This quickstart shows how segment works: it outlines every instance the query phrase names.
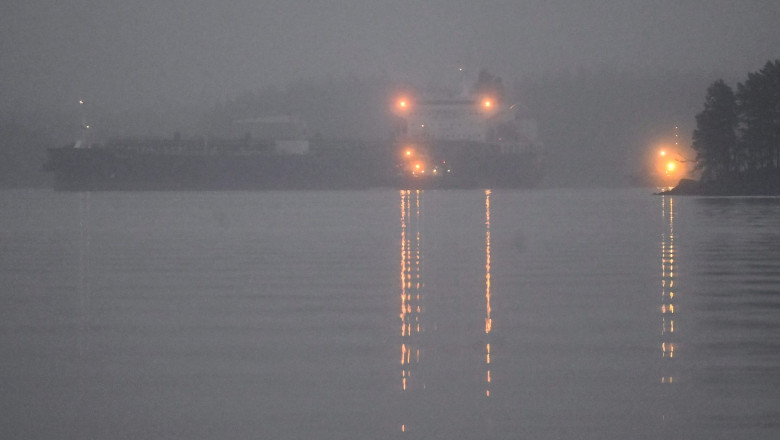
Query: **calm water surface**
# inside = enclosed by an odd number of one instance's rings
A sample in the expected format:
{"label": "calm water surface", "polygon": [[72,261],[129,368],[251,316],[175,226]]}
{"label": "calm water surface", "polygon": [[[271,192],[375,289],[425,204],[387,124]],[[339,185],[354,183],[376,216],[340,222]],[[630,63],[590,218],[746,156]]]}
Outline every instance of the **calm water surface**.
{"label": "calm water surface", "polygon": [[780,198],[691,198],[650,196],[648,190],[424,191],[373,190],[352,192],[56,193],[48,191],[4,191],[0,199],[0,437],[26,439],[297,439],[472,438],[477,439],[780,438]]}

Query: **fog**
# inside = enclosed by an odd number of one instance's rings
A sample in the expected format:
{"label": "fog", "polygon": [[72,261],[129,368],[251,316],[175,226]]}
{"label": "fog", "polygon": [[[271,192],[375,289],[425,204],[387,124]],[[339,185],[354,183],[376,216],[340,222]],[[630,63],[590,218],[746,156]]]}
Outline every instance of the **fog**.
{"label": "fog", "polygon": [[[304,84],[319,86],[360,80],[362,84],[427,83],[462,67],[475,75],[483,67],[502,77],[538,117],[544,142],[552,149],[576,149],[599,149],[605,142],[636,151],[633,155],[596,154],[616,158],[621,175],[629,174],[637,151],[678,123],[689,137],[693,116],[708,84],[718,78],[736,81],[778,56],[780,3],[769,0],[735,2],[728,0],[700,2],[617,0],[588,1],[355,1],[348,0],[267,2],[240,0],[222,2],[125,0],[86,1],[10,0],[0,7],[0,107],[4,121],[19,121],[29,133],[45,134],[54,140],[68,135],[79,118],[76,101],[85,99],[107,135],[158,134],[191,129],[209,108],[245,93]],[[620,139],[604,128],[628,114],[642,120],[645,131]],[[348,107],[358,99],[345,99],[342,128],[317,127],[342,134],[350,124],[365,126],[349,115],[365,113]],[[610,83],[591,84],[596,77],[615,81],[616,87],[604,96]],[[565,123],[556,117],[577,110],[582,114]],[[596,174],[574,181],[606,183]],[[577,78],[592,82],[587,88],[577,84]],[[667,87],[655,94],[650,86]],[[563,159],[571,154],[553,151]]]}

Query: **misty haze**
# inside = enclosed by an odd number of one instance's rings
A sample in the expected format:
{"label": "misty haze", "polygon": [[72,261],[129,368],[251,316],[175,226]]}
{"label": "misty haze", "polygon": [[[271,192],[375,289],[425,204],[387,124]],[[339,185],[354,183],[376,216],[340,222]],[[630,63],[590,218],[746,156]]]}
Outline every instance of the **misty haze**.
{"label": "misty haze", "polygon": [[0,6],[0,379],[0,438],[337,439],[778,438],[780,267],[780,146],[777,141],[780,94],[780,4],[775,1],[644,2],[636,1],[287,1],[90,1],[11,0]]}

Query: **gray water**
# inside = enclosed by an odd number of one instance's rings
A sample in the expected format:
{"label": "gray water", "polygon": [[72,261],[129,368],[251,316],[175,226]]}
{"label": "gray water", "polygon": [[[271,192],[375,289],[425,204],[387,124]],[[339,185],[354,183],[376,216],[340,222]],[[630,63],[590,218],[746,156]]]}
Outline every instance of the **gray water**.
{"label": "gray water", "polygon": [[39,191],[0,191],[0,438],[9,439],[450,439],[780,438],[780,198],[659,198],[644,190],[427,191],[148,193],[59,193]]}

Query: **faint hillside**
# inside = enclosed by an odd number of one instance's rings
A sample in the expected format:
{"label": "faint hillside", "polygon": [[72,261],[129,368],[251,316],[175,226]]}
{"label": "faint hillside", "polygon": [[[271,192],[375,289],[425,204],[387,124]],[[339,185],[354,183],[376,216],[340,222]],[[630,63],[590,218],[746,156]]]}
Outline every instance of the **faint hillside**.
{"label": "faint hillside", "polygon": [[214,106],[205,116],[204,127],[209,127],[216,132],[220,132],[220,127],[233,121],[261,116],[280,115],[293,115],[301,117],[307,124],[311,135],[332,139],[359,139],[370,140],[387,139],[391,133],[392,122],[389,111],[390,95],[393,86],[388,79],[347,77],[338,79],[332,78],[321,80],[299,81],[290,84],[283,88],[266,88],[254,91],[247,91]]}

